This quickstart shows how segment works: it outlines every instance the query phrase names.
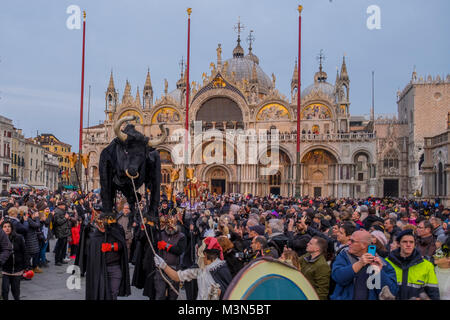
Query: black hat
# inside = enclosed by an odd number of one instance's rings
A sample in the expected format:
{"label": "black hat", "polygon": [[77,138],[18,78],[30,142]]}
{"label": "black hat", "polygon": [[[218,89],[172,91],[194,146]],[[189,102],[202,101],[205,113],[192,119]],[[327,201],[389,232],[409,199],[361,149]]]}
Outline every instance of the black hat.
{"label": "black hat", "polygon": [[167,199],[164,199],[160,202],[163,203],[168,203]]}
{"label": "black hat", "polygon": [[262,225],[256,225],[251,227],[250,226],[250,231],[254,231],[260,235],[264,235],[265,231],[265,227]]}
{"label": "black hat", "polygon": [[414,237],[413,230],[411,229],[407,229],[405,230],[404,230],[397,235],[396,240],[398,242],[400,242],[402,238],[403,237],[407,235],[409,235]]}

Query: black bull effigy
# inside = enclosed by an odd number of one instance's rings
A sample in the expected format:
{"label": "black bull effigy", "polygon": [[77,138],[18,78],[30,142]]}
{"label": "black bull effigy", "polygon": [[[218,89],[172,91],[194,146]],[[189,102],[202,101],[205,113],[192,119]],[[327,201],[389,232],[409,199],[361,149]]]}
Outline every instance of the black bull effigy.
{"label": "black bull effigy", "polygon": [[150,190],[150,197],[147,214],[154,217],[157,213],[160,197],[161,168],[159,151],[154,148],[159,144],[163,143],[167,136],[164,126],[160,124],[162,135],[159,139],[151,140],[136,130],[134,125],[128,124],[123,131],[120,128],[123,123],[130,121],[135,120],[134,115],[120,119],[114,124],[114,131],[117,137],[100,153],[99,167],[103,216],[115,218],[117,213],[113,209],[117,191],[119,191],[125,196],[133,212],[137,201],[135,191],[145,183],[146,190]]}

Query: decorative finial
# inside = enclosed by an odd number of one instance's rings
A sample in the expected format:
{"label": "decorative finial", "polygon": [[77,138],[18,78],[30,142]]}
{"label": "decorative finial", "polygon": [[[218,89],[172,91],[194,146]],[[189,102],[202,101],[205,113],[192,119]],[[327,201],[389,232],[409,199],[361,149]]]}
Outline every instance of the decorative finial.
{"label": "decorative finial", "polygon": [[189,18],[192,12],[192,8],[188,8],[187,11]]}
{"label": "decorative finial", "polygon": [[83,11],[83,21],[86,21],[86,11]]}
{"label": "decorative finial", "polygon": [[221,45],[219,42],[218,47],[216,50],[217,54],[217,64],[219,68],[220,68],[222,64],[222,59],[221,54],[222,52]]}
{"label": "decorative finial", "polygon": [[184,68],[184,57],[182,57],[181,61],[179,63],[181,69],[181,73],[180,78],[182,79],[184,75],[183,76]]}
{"label": "decorative finial", "polygon": [[321,49],[319,55],[318,54],[317,59],[319,62],[319,69],[321,73],[322,71],[322,63],[325,59],[325,57],[323,53],[323,49]]}
{"label": "decorative finial", "polygon": [[301,5],[299,5],[298,8],[299,15],[301,15],[302,9],[303,11],[303,6]]}
{"label": "decorative finial", "polygon": [[236,32],[237,30],[238,36],[238,46],[240,43],[240,32],[246,27],[240,23],[240,15],[238,18],[238,22],[236,26],[234,28]]}
{"label": "decorative finial", "polygon": [[252,43],[254,42],[255,38],[252,34],[254,31],[252,30],[250,30],[249,37],[248,35],[247,40],[249,44],[249,54],[251,53],[252,49]]}

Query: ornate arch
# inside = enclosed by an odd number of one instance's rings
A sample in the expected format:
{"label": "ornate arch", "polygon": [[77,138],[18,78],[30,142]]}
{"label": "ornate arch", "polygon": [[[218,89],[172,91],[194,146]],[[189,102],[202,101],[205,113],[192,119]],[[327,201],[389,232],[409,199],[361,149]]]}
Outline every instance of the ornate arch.
{"label": "ornate arch", "polygon": [[215,168],[219,168],[223,170],[227,174],[228,178],[228,181],[234,181],[234,175],[232,171],[229,167],[222,164],[212,164],[205,166],[202,170],[200,174],[201,177],[201,181],[206,181],[206,178],[207,174],[210,170],[214,170]]}
{"label": "ornate arch", "polygon": [[270,101],[265,101],[258,106],[255,110],[254,116],[253,114],[252,116],[252,120],[256,122],[259,121],[268,121],[266,120],[258,120],[258,117],[262,111],[263,112],[265,111],[262,109],[269,108],[272,106],[279,106],[286,111],[288,118],[289,119],[277,119],[277,121],[290,121],[294,119],[295,118],[291,108],[284,102],[279,100],[268,100]]}
{"label": "ornate arch", "polygon": [[[233,155],[234,161],[236,164],[237,158],[235,155],[236,153],[236,149],[233,143],[234,142],[227,139],[219,138],[215,137],[214,143],[215,142],[221,142],[226,144],[225,148],[226,148],[227,145],[230,146],[233,151]],[[196,153],[200,151],[202,156],[203,156],[203,149],[205,146],[205,145],[210,143],[214,141],[208,140],[202,140],[202,143],[194,147],[191,157],[195,157],[193,156],[197,154]],[[221,132],[217,130],[220,134],[222,134]],[[226,149],[224,149],[224,153],[226,150]],[[215,164],[210,164],[213,165]]]}
{"label": "ornate arch", "polygon": [[302,106],[300,111],[301,119],[302,120],[310,120],[303,117],[304,112],[308,109],[315,105],[327,108],[330,113],[330,118],[322,119],[310,119],[313,120],[323,120],[334,121],[337,117],[336,111],[335,109],[330,102],[320,99],[316,99],[318,100],[313,100],[309,101]]}
{"label": "ornate arch", "polygon": [[[279,145],[279,150],[286,154],[288,157],[291,164],[294,164],[295,162],[293,155],[290,152],[285,146],[281,145]],[[270,145],[268,145],[267,148],[262,149],[264,150],[259,150],[258,153],[257,162],[258,164],[260,160],[263,155],[264,154],[270,149]]]}
{"label": "ornate arch", "polygon": [[176,122],[167,122],[167,124],[182,124],[185,119],[185,115],[176,105],[169,103],[165,104],[162,104],[153,109],[149,117],[149,124],[156,124],[158,123],[153,121],[156,116],[165,109],[171,109],[178,113],[180,119]]}
{"label": "ornate arch", "polygon": [[372,162],[374,158],[371,153],[370,151],[365,148],[358,148],[357,150],[353,152],[351,160],[352,158],[353,162],[355,160],[357,155],[362,154],[366,155],[368,160],[368,163],[372,163]]}
{"label": "ornate arch", "polygon": [[114,118],[114,122],[125,116],[133,115],[138,116],[140,120],[139,123],[140,125],[144,125],[144,116],[141,111],[137,108],[133,107],[128,107],[118,111]]}
{"label": "ornate arch", "polygon": [[316,149],[322,149],[327,151],[331,153],[335,158],[337,162],[337,163],[341,163],[341,158],[339,157],[339,153],[333,147],[321,144],[315,144],[308,147],[302,152],[301,153],[300,159],[303,159],[305,155],[312,151]]}
{"label": "ornate arch", "polygon": [[189,111],[189,119],[197,119],[197,114],[201,107],[205,103],[209,100],[213,98],[223,97],[230,99],[237,104],[241,111],[243,118],[243,123],[248,123],[250,119],[250,111],[245,100],[242,96],[237,93],[233,91],[221,88],[221,89],[208,90],[197,96],[195,100],[193,101]]}

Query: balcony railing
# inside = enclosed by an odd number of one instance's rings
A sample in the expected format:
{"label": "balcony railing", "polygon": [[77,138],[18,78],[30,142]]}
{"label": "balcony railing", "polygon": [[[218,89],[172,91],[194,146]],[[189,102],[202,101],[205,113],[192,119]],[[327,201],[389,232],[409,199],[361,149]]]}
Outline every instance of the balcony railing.
{"label": "balcony railing", "polygon": [[444,143],[448,142],[448,132],[446,132],[435,137],[425,138],[425,144],[428,146],[435,146]]}
{"label": "balcony railing", "polygon": [[[368,141],[372,140],[376,138],[376,133],[342,133],[334,134],[300,134],[301,141],[316,141],[314,142],[323,141],[329,142],[338,141]],[[284,133],[280,133],[277,135],[265,134],[257,135],[248,135],[242,134],[242,136],[237,135],[239,139],[248,139],[248,141],[270,141],[276,139],[282,142],[295,142],[297,138],[295,133],[290,134]],[[174,143],[181,142],[183,135],[178,135],[176,136],[170,136],[166,138],[166,143]],[[191,132],[191,139],[195,135]]]}

